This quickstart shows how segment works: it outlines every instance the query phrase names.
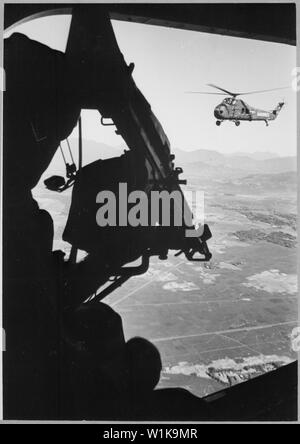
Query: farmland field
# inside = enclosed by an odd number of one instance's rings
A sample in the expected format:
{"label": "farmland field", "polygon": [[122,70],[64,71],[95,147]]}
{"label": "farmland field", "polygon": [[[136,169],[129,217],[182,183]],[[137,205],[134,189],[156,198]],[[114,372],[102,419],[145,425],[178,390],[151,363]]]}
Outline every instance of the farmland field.
{"label": "farmland field", "polygon": [[[152,259],[147,273],[132,279],[104,300],[122,316],[126,339],[136,336],[142,336],[152,341],[160,349],[163,365],[163,371],[159,387],[184,387],[200,397],[274,369],[297,358],[292,348],[291,335],[297,324],[296,228],[296,197],[295,172],[285,173],[249,175],[245,172],[234,178],[224,177],[201,177],[195,169],[187,170],[190,189],[205,190],[205,221],[210,226],[213,237],[208,243],[214,258],[208,263],[189,262],[182,256],[176,258],[171,251],[167,261]],[[38,188],[35,193],[40,205],[51,213],[56,225],[54,248],[66,248],[61,239],[71,194],[60,195]]]}

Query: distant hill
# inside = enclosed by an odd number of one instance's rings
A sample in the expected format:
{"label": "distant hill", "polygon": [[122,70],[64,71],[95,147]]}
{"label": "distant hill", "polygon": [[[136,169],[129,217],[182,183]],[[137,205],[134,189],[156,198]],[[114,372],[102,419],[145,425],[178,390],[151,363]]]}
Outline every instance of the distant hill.
{"label": "distant hill", "polygon": [[262,161],[261,162],[261,166],[262,170],[261,171],[265,172],[276,173],[293,171],[296,172],[297,170],[297,158],[295,157],[280,157],[276,158],[266,160]]}
{"label": "distant hill", "polygon": [[250,172],[245,170],[222,164],[223,163],[213,164],[207,163],[205,162],[197,161],[192,163],[176,163],[176,165],[183,167],[183,171],[182,178],[204,179],[205,180],[207,179],[215,181],[221,181],[241,178],[246,176]]}
{"label": "distant hill", "polygon": [[241,193],[249,194],[257,194],[266,192],[280,194],[281,192],[294,194],[297,190],[297,174],[294,170],[289,172],[270,174],[252,174],[242,178],[225,180],[222,184],[222,188],[224,192],[243,194]]}
{"label": "distant hill", "polygon": [[273,158],[279,157],[279,155],[275,153],[271,152],[249,152],[243,153],[235,152],[237,153],[233,153],[230,155],[228,156],[237,156],[241,157],[241,156],[250,158],[256,160],[265,160]]}
{"label": "distant hill", "polygon": [[[116,157],[121,155],[126,147],[125,142],[123,147],[114,147],[98,142],[91,140],[83,139],[82,143],[83,147],[83,165],[86,165],[98,159],[106,159],[112,157]],[[56,153],[51,162],[49,166],[47,171],[43,174],[42,179],[50,175],[55,174],[65,174],[65,167],[63,159],[59,149],[57,149]],[[69,138],[69,142],[75,163],[78,165],[78,139],[74,138]],[[64,140],[61,145],[62,145],[67,162],[71,161],[66,142]]]}
{"label": "distant hill", "polygon": [[290,171],[296,171],[297,167],[296,157],[277,157],[269,159],[261,160],[257,160],[243,156],[235,156],[230,158],[226,157],[224,160],[224,166],[234,167],[238,169],[241,169],[250,173],[278,173]]}
{"label": "distant hill", "polygon": [[[120,156],[123,152],[126,147],[125,141],[124,143],[124,148],[120,147],[113,147],[106,144],[102,143],[92,140],[83,139],[83,158],[84,164],[90,163],[100,158],[105,159],[112,157]],[[77,146],[78,142],[74,137],[74,139],[70,138],[69,140],[72,147],[77,150]]]}
{"label": "distant hill", "polygon": [[297,184],[297,173],[293,171],[288,172],[273,174],[260,174],[250,175],[243,178],[238,181],[242,184],[247,184],[248,186],[273,188],[290,187],[296,188]]}
{"label": "distant hill", "polygon": [[230,177],[234,178],[241,177],[251,174],[263,174],[267,173],[274,174],[292,171],[296,171],[297,167],[296,157],[281,157],[277,156],[268,158],[266,153],[262,153],[262,156],[256,155],[249,157],[245,154],[238,153],[229,155],[222,154],[217,151],[205,150],[197,150],[188,152],[178,149],[173,150],[175,157],[175,165],[182,166],[186,174],[194,176],[198,174],[203,177],[203,175],[210,177],[214,176],[218,179]]}
{"label": "distant hill", "polygon": [[279,158],[278,154],[270,152],[246,152],[248,153],[237,152],[225,155],[221,153],[216,150],[210,150],[202,149],[190,151],[186,151],[176,148],[172,150],[176,156],[179,161],[193,162],[194,161],[223,161],[225,157],[227,159],[243,158],[250,159],[256,161],[261,161],[270,159]]}
{"label": "distant hill", "polygon": [[185,163],[203,162],[211,164],[221,164],[224,160],[224,155],[218,152],[219,151],[201,149],[193,151],[186,151],[178,149],[172,149],[172,153],[174,153],[175,157],[176,163]]}
{"label": "distant hill", "polygon": [[[183,167],[184,173],[183,177],[188,179],[191,178],[199,180],[222,181],[234,180],[257,174],[277,174],[296,171],[296,157],[269,157],[273,153],[238,153],[225,155],[215,150],[209,150],[203,149],[192,151],[186,151],[179,149],[175,149],[171,151],[175,154],[175,165]],[[83,164],[85,165],[94,161],[100,158],[105,159],[112,157],[120,156],[126,148],[126,144],[116,147],[111,146],[91,140],[83,139]],[[44,177],[54,174],[64,174],[65,170],[61,154],[58,150],[48,170],[43,176]],[[75,161],[77,164],[78,154],[77,152],[78,142],[77,138],[69,138],[70,143]],[[65,143],[63,143],[67,157],[69,159]]]}

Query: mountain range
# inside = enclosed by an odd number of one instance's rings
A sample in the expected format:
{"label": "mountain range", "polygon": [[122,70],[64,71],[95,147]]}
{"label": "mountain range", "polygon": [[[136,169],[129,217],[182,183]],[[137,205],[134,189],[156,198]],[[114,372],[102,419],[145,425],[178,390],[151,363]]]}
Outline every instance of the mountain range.
{"label": "mountain range", "polygon": [[265,173],[274,174],[297,170],[297,164],[296,157],[290,156],[285,157],[273,156],[259,153],[245,154],[238,153],[227,155],[221,153],[217,151],[207,150],[202,149],[188,152],[178,149],[174,150],[176,164],[182,165],[185,171],[194,175],[198,171],[203,173],[206,168],[206,174],[210,175],[214,170],[214,174],[229,177],[242,177],[249,174]]}
{"label": "mountain range", "polygon": [[[234,180],[251,175],[262,174],[279,174],[297,171],[297,160],[295,156],[280,157],[274,153],[266,152],[241,153],[223,154],[215,150],[200,149],[193,151],[186,151],[177,148],[172,150],[175,155],[175,166],[179,166],[183,168],[184,172],[182,176],[188,179],[193,178],[207,179],[219,181],[228,180]],[[112,157],[120,156],[126,148],[125,144],[118,147],[114,147],[91,140],[83,140],[83,165],[87,164],[100,158],[105,159]],[[54,160],[51,165],[51,172],[64,167],[60,153],[57,153]],[[78,157],[76,152],[78,143],[76,139],[70,139],[70,142],[75,160]],[[289,177],[284,175],[283,180]]]}

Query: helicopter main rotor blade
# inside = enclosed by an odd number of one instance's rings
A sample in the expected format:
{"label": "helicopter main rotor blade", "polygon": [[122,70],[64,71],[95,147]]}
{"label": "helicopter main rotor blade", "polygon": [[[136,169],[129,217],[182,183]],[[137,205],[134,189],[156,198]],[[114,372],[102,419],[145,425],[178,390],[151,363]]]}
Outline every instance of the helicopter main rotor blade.
{"label": "helicopter main rotor blade", "polygon": [[236,94],[239,95],[247,95],[261,93],[267,92],[281,90],[290,88],[288,87],[279,87],[281,88],[276,88],[263,90],[253,91],[242,93]]}
{"label": "helicopter main rotor blade", "polygon": [[217,86],[217,85],[212,84],[208,84],[208,86],[218,89],[229,95],[233,96],[234,97],[240,94],[237,93],[233,93],[229,91]]}
{"label": "helicopter main rotor blade", "polygon": [[206,92],[192,91],[188,91],[184,93],[187,94],[201,94],[208,95],[206,94],[211,95],[220,95],[224,96],[228,94],[222,93],[218,93]]}
{"label": "helicopter main rotor blade", "polygon": [[284,89],[288,89],[290,87],[282,87],[270,89],[263,90],[259,90],[247,92],[244,92],[234,93],[219,87],[213,84],[209,84],[207,85],[217,89],[218,89],[234,97],[236,97],[242,95],[247,95],[261,93],[267,92],[280,90]]}

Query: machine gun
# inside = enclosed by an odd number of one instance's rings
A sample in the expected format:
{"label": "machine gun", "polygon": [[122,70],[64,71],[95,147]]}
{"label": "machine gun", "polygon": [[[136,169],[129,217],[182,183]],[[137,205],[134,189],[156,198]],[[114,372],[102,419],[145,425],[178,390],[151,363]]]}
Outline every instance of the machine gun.
{"label": "machine gun", "polygon": [[[85,212],[79,210],[89,197],[83,192],[88,181],[91,190],[90,178],[94,176],[101,181],[102,163],[96,163],[92,166],[84,167],[78,174],[73,193],[73,198],[68,221],[63,237],[75,247],[83,249],[96,255],[95,248],[102,244],[103,259],[108,276],[113,277],[113,285],[99,294],[97,300],[101,299],[131,276],[143,273],[147,270],[150,256],[156,255],[161,259],[166,259],[170,248],[185,254],[187,260],[209,261],[211,257],[206,241],[212,236],[208,226],[204,225],[200,233],[191,237],[185,235],[187,229],[192,229],[193,214],[186,201],[180,186],[186,182],[178,178],[183,169],[174,167],[174,155],[171,154],[169,141],[159,121],[153,113],[149,104],[136,85],[132,76],[134,64],[127,65],[117,43],[106,7],[93,5],[89,9],[86,4],[83,10],[80,6],[74,8],[66,54],[76,73],[80,88],[81,108],[95,109],[100,112],[102,125],[115,125],[117,134],[122,136],[130,151],[121,162],[122,168],[112,166],[112,171],[119,168],[119,174],[114,182],[130,182],[133,190],[141,190],[149,195],[152,191],[174,193],[180,193],[184,210],[184,219],[179,227],[172,224],[168,227],[161,226],[160,215],[157,220],[155,226],[147,227],[99,229],[95,224],[95,213],[91,208],[95,203],[95,190],[92,196],[93,202]],[[139,258],[143,258],[140,266],[123,266]],[[183,209],[175,206],[170,211],[173,216]],[[94,238],[91,232],[96,228],[101,234],[96,242],[97,233]],[[88,214],[92,215],[93,229],[91,221],[84,223]],[[105,181],[106,187],[110,187],[110,178]],[[126,248],[129,244],[135,244],[135,248]],[[201,258],[194,258],[199,253]],[[84,171],[89,167],[89,173]],[[77,227],[86,227],[81,230]]]}

